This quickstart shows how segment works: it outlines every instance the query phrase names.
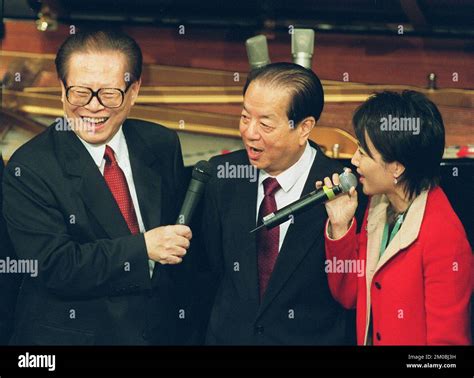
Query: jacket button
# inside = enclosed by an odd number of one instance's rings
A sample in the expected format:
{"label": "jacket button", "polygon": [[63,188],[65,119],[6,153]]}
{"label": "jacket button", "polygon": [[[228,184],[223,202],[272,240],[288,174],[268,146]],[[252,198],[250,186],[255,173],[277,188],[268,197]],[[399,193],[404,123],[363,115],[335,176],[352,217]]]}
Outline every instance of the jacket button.
{"label": "jacket button", "polygon": [[377,332],[376,335],[377,340],[380,341],[381,340],[381,336],[379,332]]}
{"label": "jacket button", "polygon": [[381,285],[379,282],[375,282],[375,287],[380,290],[382,286]]}
{"label": "jacket button", "polygon": [[264,331],[264,327],[261,325],[257,325],[255,329],[256,333],[260,335],[263,335]]}
{"label": "jacket button", "polygon": [[143,331],[142,336],[144,340],[147,340],[148,339],[148,335],[146,331]]}

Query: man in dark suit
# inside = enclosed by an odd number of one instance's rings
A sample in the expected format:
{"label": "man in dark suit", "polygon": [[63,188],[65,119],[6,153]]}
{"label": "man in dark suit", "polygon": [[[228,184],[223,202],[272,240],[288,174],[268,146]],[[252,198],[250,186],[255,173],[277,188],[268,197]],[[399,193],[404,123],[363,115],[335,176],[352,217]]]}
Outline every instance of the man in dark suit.
{"label": "man in dark suit", "polygon": [[[0,273],[0,345],[8,344],[13,328],[14,311],[20,279],[20,274],[9,272],[5,269]],[[6,268],[7,261],[16,259],[13,248],[9,239],[5,222],[2,215],[2,204],[3,194],[0,186],[0,260],[5,262],[4,267]],[[0,153],[0,183],[3,176],[4,165],[2,156]]]}
{"label": "man in dark suit", "polygon": [[245,149],[211,159],[217,175],[208,183],[205,197],[202,233],[210,265],[217,277],[217,289],[211,313],[206,340],[207,344],[273,345],[346,344],[347,325],[346,320],[347,314],[331,296],[325,270],[324,228],[327,217],[324,206],[316,206],[272,229],[250,233],[264,216],[283,207],[315,189],[316,180],[342,170],[340,164],[326,157],[315,143],[307,140],[323,109],[324,94],[320,81],[312,71],[291,63],[275,63],[251,72],[244,88],[244,101],[240,125],[240,129]]}
{"label": "man in dark suit", "polygon": [[191,232],[188,226],[174,225],[185,188],[183,163],[179,141],[176,133],[162,126],[143,121],[127,119],[139,91],[142,60],[141,50],[134,40],[120,32],[95,31],[74,34],[68,38],[58,51],[56,65],[62,88],[62,99],[65,115],[48,129],[20,148],[9,161],[4,178],[4,213],[12,240],[19,258],[38,262],[38,276],[25,275],[20,291],[12,344],[67,344],[71,345],[110,344],[172,344],[186,342],[184,338],[186,304],[181,294],[181,262],[190,244]]}

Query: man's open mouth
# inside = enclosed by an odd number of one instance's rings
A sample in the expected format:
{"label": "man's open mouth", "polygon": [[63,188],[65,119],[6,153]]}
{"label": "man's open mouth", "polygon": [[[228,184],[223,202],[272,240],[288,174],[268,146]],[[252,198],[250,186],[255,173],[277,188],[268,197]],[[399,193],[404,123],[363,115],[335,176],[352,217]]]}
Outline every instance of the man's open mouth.
{"label": "man's open mouth", "polygon": [[99,126],[105,123],[109,118],[107,117],[81,117],[82,121],[88,124],[96,126]]}

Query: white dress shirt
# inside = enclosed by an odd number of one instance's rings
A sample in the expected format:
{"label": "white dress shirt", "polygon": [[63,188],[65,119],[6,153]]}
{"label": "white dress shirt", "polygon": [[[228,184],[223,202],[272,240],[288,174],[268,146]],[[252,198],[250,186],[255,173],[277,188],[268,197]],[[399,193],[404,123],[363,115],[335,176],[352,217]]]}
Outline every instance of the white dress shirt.
{"label": "white dress shirt", "polygon": [[[304,151],[301,157],[296,163],[275,177],[280,185],[282,187],[275,192],[275,198],[277,209],[280,209],[300,198],[316,155],[316,150],[307,143]],[[263,170],[259,170],[257,204],[256,219],[258,222],[258,213],[264,197],[264,191],[263,182],[267,177],[273,177]],[[279,252],[289,227],[291,223],[291,219],[288,220],[280,225],[279,242]]]}
{"label": "white dress shirt", "polygon": [[[141,214],[130,162],[128,148],[124,134],[123,134],[122,126],[107,144],[97,145],[90,144],[79,137],[79,139],[83,144],[93,159],[99,170],[102,175],[104,174],[105,164],[106,162],[104,158],[106,145],[110,146],[113,150],[118,164],[125,176],[138,222],[140,233],[144,233],[146,231]],[[149,259],[150,276],[152,276],[155,262]]]}

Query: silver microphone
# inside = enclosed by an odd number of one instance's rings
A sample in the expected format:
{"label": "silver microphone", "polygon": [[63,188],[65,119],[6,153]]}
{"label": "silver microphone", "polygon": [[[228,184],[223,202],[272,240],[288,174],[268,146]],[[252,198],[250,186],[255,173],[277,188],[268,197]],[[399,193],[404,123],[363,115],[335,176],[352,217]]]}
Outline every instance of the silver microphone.
{"label": "silver microphone", "polygon": [[257,35],[246,40],[246,47],[248,59],[251,69],[259,68],[271,63],[268,51],[267,38],[263,35]]}
{"label": "silver microphone", "polygon": [[252,233],[264,227],[270,229],[278,225],[287,221],[290,217],[305,211],[318,204],[322,204],[340,194],[349,192],[351,187],[357,187],[357,179],[353,173],[345,170],[340,176],[339,174],[340,184],[332,187],[331,189],[325,187],[313,191],[302,197],[296,201],[272,213],[265,215],[262,220],[262,224],[250,232]]}
{"label": "silver microphone", "polygon": [[292,51],[293,63],[303,66],[304,68],[311,69],[312,67],[312,58],[314,50],[314,30],[310,29],[294,29],[293,32],[291,41],[292,43]]}

